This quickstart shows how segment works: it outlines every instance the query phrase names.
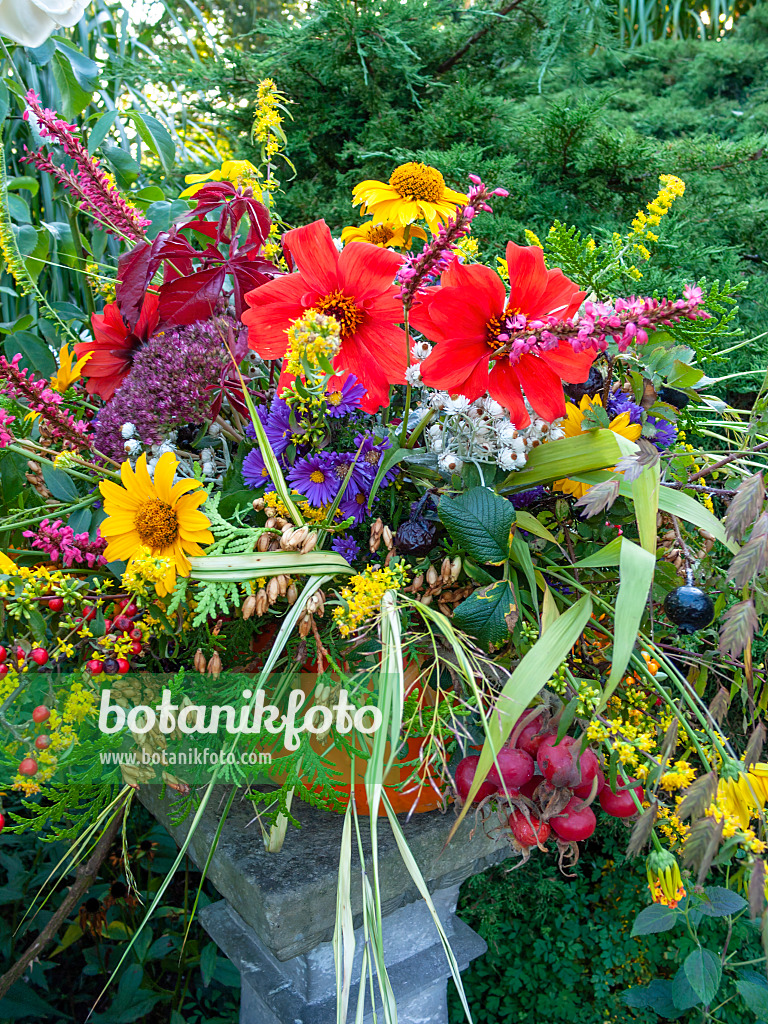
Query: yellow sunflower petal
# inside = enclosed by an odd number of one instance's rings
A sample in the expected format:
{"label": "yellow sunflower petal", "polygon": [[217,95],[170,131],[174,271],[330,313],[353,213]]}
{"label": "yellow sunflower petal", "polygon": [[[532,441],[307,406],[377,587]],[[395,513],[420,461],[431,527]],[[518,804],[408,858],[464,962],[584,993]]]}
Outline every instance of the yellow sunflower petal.
{"label": "yellow sunflower petal", "polygon": [[162,501],[172,504],[172,490],[173,480],[179,463],[171,452],[166,452],[161,456],[156,465],[154,473],[154,484],[157,495]]}

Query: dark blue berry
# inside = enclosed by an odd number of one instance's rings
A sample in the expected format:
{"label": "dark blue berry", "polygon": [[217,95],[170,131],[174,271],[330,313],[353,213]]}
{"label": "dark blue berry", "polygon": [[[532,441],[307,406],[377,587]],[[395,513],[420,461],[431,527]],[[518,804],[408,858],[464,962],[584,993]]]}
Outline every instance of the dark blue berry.
{"label": "dark blue berry", "polygon": [[686,634],[691,634],[709,625],[714,617],[714,604],[709,595],[699,588],[691,585],[686,585],[677,588],[668,593],[664,602],[664,610],[669,618],[678,628],[679,632]]}

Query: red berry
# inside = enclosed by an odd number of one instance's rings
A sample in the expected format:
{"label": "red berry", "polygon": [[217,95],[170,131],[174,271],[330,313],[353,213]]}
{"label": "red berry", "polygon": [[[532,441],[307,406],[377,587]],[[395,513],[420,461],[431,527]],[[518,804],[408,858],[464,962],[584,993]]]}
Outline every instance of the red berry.
{"label": "red berry", "polygon": [[533,798],[533,794],[541,783],[546,781],[541,774],[537,774],[528,782],[520,787],[521,794],[531,799]]}
{"label": "red berry", "polygon": [[590,790],[593,781],[597,776],[600,771],[600,764],[594,751],[588,747],[581,753],[579,760],[580,780],[578,783],[579,788],[589,784]]}
{"label": "red berry", "polygon": [[547,734],[545,733],[538,735],[542,727],[542,718],[539,716],[523,728],[517,739],[516,746],[527,753],[532,757],[536,757],[539,747]]}
{"label": "red berry", "polygon": [[[474,778],[479,760],[479,756],[471,755],[462,759],[455,770],[455,781],[459,795],[463,801],[467,798]],[[479,788],[472,802],[478,802],[497,791],[498,787],[486,779]]]}
{"label": "red berry", "polygon": [[131,653],[134,655],[141,655],[143,647],[141,642],[134,640],[131,645]]}
{"label": "red berry", "polygon": [[26,657],[26,652],[20,647],[16,647],[16,658],[19,663],[23,662]]}
{"label": "red berry", "polygon": [[2,832],[5,826],[5,819],[4,815],[0,812],[0,833]]}
{"label": "red berry", "polygon": [[562,813],[550,819],[551,827],[560,838],[567,841],[582,841],[588,838],[594,833],[596,826],[596,818],[594,812],[578,798],[573,797],[568,803]]}
{"label": "red berry", "polygon": [[528,847],[545,843],[551,834],[550,824],[541,821],[534,815],[530,815],[530,822],[521,812],[513,811],[509,818],[509,824],[516,840],[522,846]]}
{"label": "red berry", "polygon": [[86,666],[89,672],[94,675],[98,675],[104,671],[104,664],[102,660],[98,659],[92,659],[88,661]]}
{"label": "red berry", "polygon": [[38,764],[34,758],[30,757],[26,757],[20,762],[18,769],[19,774],[27,776],[34,776],[38,770]]}
{"label": "red berry", "polygon": [[[573,795],[582,799],[586,799],[591,796],[594,778],[573,788]],[[595,791],[596,795],[600,794],[606,784],[602,769],[598,765],[597,776],[598,782]]]}
{"label": "red berry", "polygon": [[32,661],[34,661],[38,666],[42,667],[49,661],[49,655],[46,649],[38,647],[31,650],[29,655]]}
{"label": "red berry", "polygon": [[122,610],[124,615],[130,618],[136,615],[138,611],[138,607],[133,603],[128,603],[130,604],[125,605]]}
{"label": "red berry", "polygon": [[0,646],[0,664],[4,663],[6,659],[8,654],[7,650],[4,646]]}
{"label": "red berry", "polygon": [[488,772],[487,781],[495,785],[500,791],[503,787],[502,779],[508,790],[517,789],[532,779],[534,774],[534,763],[532,757],[523,750],[504,747],[497,754],[498,771],[494,763]]}
{"label": "red berry", "polygon": [[82,617],[84,621],[91,621],[95,618],[97,613],[95,608],[91,606],[84,606],[82,610],[83,614]]}
{"label": "red berry", "polygon": [[51,744],[51,737],[45,734],[42,734],[35,738],[35,747],[40,750],[44,750],[48,748]]}
{"label": "red berry", "polygon": [[124,658],[118,658],[117,661],[118,670],[119,674],[126,674],[130,669],[130,665],[129,661]]}
{"label": "red berry", "polygon": [[39,705],[32,711],[32,719],[36,724],[40,724],[48,720],[50,716],[50,709],[44,705]]}
{"label": "red berry", "polygon": [[[621,818],[630,817],[639,811],[633,798],[633,793],[642,801],[643,786],[638,785],[626,787],[622,786],[614,793],[607,784],[600,794],[599,799],[603,811],[612,816]],[[636,780],[630,780],[632,784]]]}
{"label": "red berry", "polygon": [[105,634],[110,632],[110,631],[112,627],[112,620],[108,618],[106,618],[104,622],[105,632]]}
{"label": "red berry", "polygon": [[7,664],[0,664],[0,679],[4,678],[7,674],[9,669]]}
{"label": "red berry", "polygon": [[556,735],[550,734],[542,740],[537,753],[537,761],[539,769],[546,779],[557,788],[579,784],[580,780],[579,776],[578,751],[574,749],[575,738],[568,736],[563,737],[560,743],[556,743]]}
{"label": "red berry", "polygon": [[130,631],[129,635],[131,639],[139,641],[143,640],[143,635],[140,629],[135,628]]}
{"label": "red berry", "polygon": [[62,611],[64,604],[63,598],[56,597],[48,600],[48,608],[52,611],[56,613]]}
{"label": "red berry", "polygon": [[112,628],[117,631],[126,632],[130,630],[132,625],[131,620],[123,614],[113,619]]}

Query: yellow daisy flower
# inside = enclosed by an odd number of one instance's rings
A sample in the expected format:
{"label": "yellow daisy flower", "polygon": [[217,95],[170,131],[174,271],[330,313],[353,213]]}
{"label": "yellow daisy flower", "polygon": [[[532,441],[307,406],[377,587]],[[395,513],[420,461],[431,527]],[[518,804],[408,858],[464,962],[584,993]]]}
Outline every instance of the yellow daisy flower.
{"label": "yellow daisy flower", "polygon": [[204,174],[194,174],[186,175],[184,180],[190,187],[183,191],[178,198],[187,198],[194,195],[207,181],[228,181],[237,186],[250,186],[254,189],[254,193],[261,193],[255,179],[261,176],[259,170],[248,160],[228,160],[223,162],[220,169],[216,169]]}
{"label": "yellow daisy flower", "polygon": [[17,569],[15,563],[4,553],[0,551],[0,573],[7,575],[12,575],[16,573]]}
{"label": "yellow daisy flower", "polygon": [[[591,398],[585,394],[581,400],[579,408],[570,402],[566,403],[566,418],[562,421],[561,425],[566,437],[574,437],[583,432],[582,425],[586,412],[594,406],[602,407],[602,400],[600,394]],[[630,413],[625,411],[612,419],[609,424],[609,429],[618,434],[632,441],[637,441],[641,434],[642,424],[631,424],[630,419]],[[579,498],[583,496],[592,485],[569,479],[563,479],[553,482],[553,488]]]}
{"label": "yellow daisy flower", "polygon": [[107,516],[99,529],[108,542],[104,555],[108,560],[127,561],[129,570],[134,559],[146,555],[147,549],[153,555],[170,560],[165,577],[156,583],[156,592],[163,597],[175,588],[176,574],[188,576],[191,568],[187,555],[198,556],[204,554],[201,545],[213,542],[209,520],[198,508],[208,498],[199,481],[185,478],[173,484],[178,462],[169,451],[159,459],[154,472],[154,481],[150,478],[144,453],[138,460],[134,471],[126,460],[121,467],[122,486],[109,481],[102,481],[99,486],[104,499],[104,510]]}
{"label": "yellow daisy flower", "polygon": [[466,203],[468,197],[447,187],[440,171],[423,163],[409,162],[395,168],[388,183],[371,180],[364,181],[357,185],[353,192],[353,205],[361,205],[361,214],[371,214],[375,224],[384,223],[404,226],[418,220],[425,220],[433,232],[437,231],[440,222],[447,222],[455,213],[457,206]]}
{"label": "yellow daisy flower", "polygon": [[381,247],[410,248],[413,237],[418,237],[426,241],[428,235],[420,228],[411,224],[406,240],[406,228],[401,225],[394,225],[382,223],[378,224],[372,221],[368,221],[357,226],[350,226],[343,229],[341,235],[342,242],[346,244],[353,241],[369,243]]}
{"label": "yellow daisy flower", "polygon": [[94,353],[89,352],[76,362],[72,362],[74,353],[70,351],[66,343],[61,346],[59,353],[59,366],[56,374],[49,379],[52,389],[60,393],[64,392],[76,381],[80,378],[83,368]]}

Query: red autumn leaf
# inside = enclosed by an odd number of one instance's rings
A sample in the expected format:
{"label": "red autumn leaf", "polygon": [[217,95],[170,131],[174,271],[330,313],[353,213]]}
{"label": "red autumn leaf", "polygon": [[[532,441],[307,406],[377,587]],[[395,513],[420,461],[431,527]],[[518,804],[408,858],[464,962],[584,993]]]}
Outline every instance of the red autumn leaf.
{"label": "red autumn leaf", "polygon": [[220,266],[215,266],[175,280],[162,286],[160,290],[159,311],[161,324],[165,326],[182,326],[210,316],[220,295],[226,276],[226,270]]}

